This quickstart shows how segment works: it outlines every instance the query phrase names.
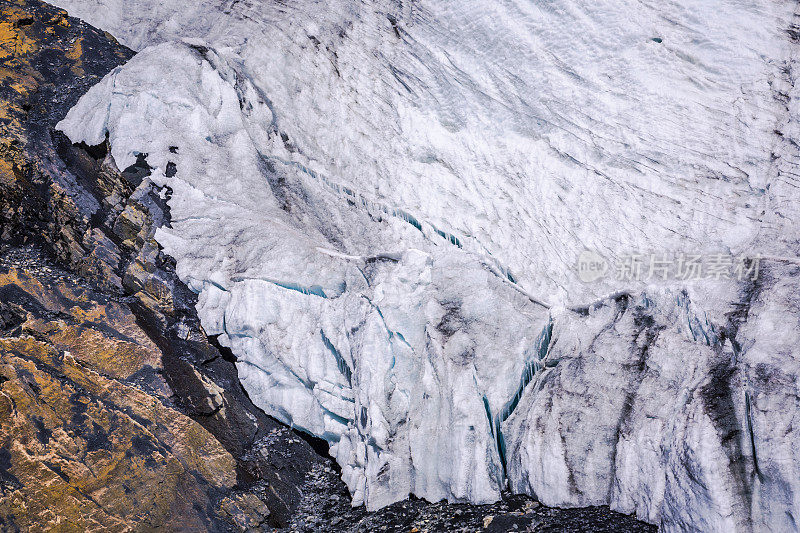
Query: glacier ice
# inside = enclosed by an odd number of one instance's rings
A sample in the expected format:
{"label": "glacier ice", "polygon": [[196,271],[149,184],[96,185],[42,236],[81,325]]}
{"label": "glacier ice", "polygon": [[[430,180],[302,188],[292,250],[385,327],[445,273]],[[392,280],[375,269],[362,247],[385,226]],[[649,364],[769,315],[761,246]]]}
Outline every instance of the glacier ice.
{"label": "glacier ice", "polygon": [[[553,505],[607,504],[673,530],[791,529],[800,510],[796,471],[797,308],[797,254],[797,47],[791,32],[798,4],[786,1],[558,2],[326,2],[210,1],[187,6],[177,1],[61,0],[54,2],[140,51],[91,90],[58,126],[73,140],[96,144],[109,137],[113,159],[123,169],[144,153],[157,182],[170,188],[171,227],[159,229],[156,239],[177,262],[177,273],[199,296],[198,309],[204,328],[236,353],[241,381],[255,402],[278,419],[327,440],[356,503],[374,509],[413,494],[432,500],[494,501],[506,485]],[[614,260],[632,252],[760,253],[766,257],[759,281],[707,280],[650,284],[606,278],[590,284],[579,281],[573,263],[585,248]]]}

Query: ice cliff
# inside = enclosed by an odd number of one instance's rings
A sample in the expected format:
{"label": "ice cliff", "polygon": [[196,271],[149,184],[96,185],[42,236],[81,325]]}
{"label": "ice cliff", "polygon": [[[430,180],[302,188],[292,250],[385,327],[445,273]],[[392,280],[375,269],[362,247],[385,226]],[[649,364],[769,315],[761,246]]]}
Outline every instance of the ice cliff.
{"label": "ice cliff", "polygon": [[[143,154],[159,182],[169,187],[172,225],[157,232],[157,240],[177,262],[177,273],[199,296],[198,312],[206,332],[234,351],[241,380],[254,402],[274,417],[327,440],[356,503],[375,509],[413,494],[432,500],[494,501],[507,485],[551,505],[606,504],[672,530],[793,529],[800,510],[798,408],[798,214],[797,3],[788,1],[618,2],[375,2],[167,1],[55,1],[140,52],[92,89],[59,126],[72,140],[98,144],[108,135],[116,163],[123,169]],[[627,280],[610,275],[591,283],[580,282],[574,263],[586,248],[616,264],[630,253],[764,255],[757,279]]]}

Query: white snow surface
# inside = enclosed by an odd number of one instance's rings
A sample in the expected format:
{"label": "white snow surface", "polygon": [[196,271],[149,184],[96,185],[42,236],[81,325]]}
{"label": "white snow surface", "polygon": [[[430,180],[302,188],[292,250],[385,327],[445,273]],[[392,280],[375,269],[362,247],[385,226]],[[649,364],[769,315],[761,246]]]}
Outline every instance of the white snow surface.
{"label": "white snow surface", "polygon": [[[727,280],[649,285],[608,279],[589,284],[577,280],[574,262],[584,249],[596,250],[612,262],[630,252],[798,255],[796,45],[788,31],[797,21],[795,2],[773,0],[490,2],[237,1],[55,0],[55,4],[109,32],[140,53],[89,91],[58,126],[73,140],[99,145],[108,133],[113,157],[121,169],[146,153],[153,180],[170,188],[171,227],[158,230],[157,240],[177,262],[177,274],[199,295],[198,312],[205,329],[236,353],[241,380],[254,402],[276,418],[327,440],[357,504],[378,508],[409,496],[481,503],[497,500],[506,484],[552,505],[608,504],[670,529],[784,528],[800,515],[796,457],[758,463],[755,450],[777,444],[767,431],[777,396],[797,418],[791,399],[798,376],[796,267],[764,262],[765,282],[750,285]],[[778,365],[783,382],[764,384],[763,369]],[[783,317],[783,333],[776,335],[774,317]],[[708,399],[721,387],[729,400]],[[749,321],[752,306],[768,314]],[[744,474],[727,465],[740,460]]]}

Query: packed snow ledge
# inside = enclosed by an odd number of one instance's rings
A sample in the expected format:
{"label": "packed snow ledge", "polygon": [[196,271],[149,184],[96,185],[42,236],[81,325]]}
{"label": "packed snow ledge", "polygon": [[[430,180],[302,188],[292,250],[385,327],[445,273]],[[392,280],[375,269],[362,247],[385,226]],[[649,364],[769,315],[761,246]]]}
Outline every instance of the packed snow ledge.
{"label": "packed snow ledge", "polygon": [[[603,504],[673,530],[795,530],[800,512],[800,405],[800,303],[798,258],[798,3],[787,1],[593,1],[333,2],[56,0],[58,4],[140,52],[90,91],[58,126],[73,140],[99,145],[108,134],[115,163],[124,169],[144,153],[154,181],[170,189],[171,227],[158,230],[157,240],[176,261],[178,274],[199,296],[198,310],[205,330],[233,350],[243,384],[256,404],[278,419],[327,440],[357,504],[375,509],[414,494],[430,500],[493,502],[507,486],[558,507]],[[636,281],[609,274],[588,284],[580,280],[575,262],[585,249],[616,265],[631,254],[762,256],[758,276]]]}

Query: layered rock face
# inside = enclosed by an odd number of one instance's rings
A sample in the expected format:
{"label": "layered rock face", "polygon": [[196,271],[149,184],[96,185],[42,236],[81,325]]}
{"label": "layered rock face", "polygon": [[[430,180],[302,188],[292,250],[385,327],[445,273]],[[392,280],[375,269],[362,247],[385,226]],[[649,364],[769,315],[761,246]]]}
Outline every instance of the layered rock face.
{"label": "layered rock face", "polygon": [[[133,527],[170,530],[220,528],[218,505],[235,506],[237,501],[221,498],[237,484],[235,461],[229,452],[203,427],[164,402],[172,392],[163,379],[159,350],[138,326],[132,313],[121,305],[101,300],[66,280],[41,282],[20,268],[5,268],[0,278],[4,327],[0,341],[0,373],[3,422],[1,426],[3,491],[0,507],[4,528],[30,531],[60,529],[124,531]],[[130,383],[147,382],[149,394]],[[267,517],[266,505],[258,502]]]}
{"label": "layered rock face", "polygon": [[[797,512],[794,416],[797,375],[797,144],[797,4],[792,2],[619,3],[574,1],[542,6],[519,2],[468,2],[456,7],[433,2],[409,4],[208,2],[188,8],[181,3],[138,1],[133,9],[108,1],[59,2],[141,52],[92,89],[58,126],[75,142],[100,143],[108,136],[112,156],[122,167],[146,160],[157,184],[170,188],[172,224],[154,237],[176,261],[176,272],[198,296],[198,312],[205,329],[237,355],[239,375],[254,401],[269,414],[327,440],[356,502],[375,509],[414,494],[433,500],[492,502],[507,485],[553,505],[608,504],[671,530],[794,529]],[[629,253],[743,255],[748,269],[759,258],[759,275],[664,281],[609,277],[583,284],[573,265],[586,247],[619,264]]]}

